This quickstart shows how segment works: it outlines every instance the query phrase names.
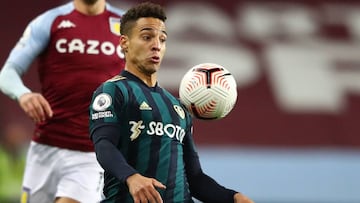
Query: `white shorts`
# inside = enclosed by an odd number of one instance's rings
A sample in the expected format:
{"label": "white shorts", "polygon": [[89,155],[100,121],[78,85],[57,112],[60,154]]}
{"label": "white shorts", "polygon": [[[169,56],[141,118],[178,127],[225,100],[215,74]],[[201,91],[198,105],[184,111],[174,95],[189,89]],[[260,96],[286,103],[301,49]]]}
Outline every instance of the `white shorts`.
{"label": "white shorts", "polygon": [[31,142],[28,151],[25,171],[23,183],[23,191],[21,199],[21,203],[53,203],[56,197],[66,197],[74,199],[82,203],[96,203],[100,202],[102,196],[103,182],[103,170],[98,163],[94,152],[84,152],[71,150],[40,144],[35,142]]}

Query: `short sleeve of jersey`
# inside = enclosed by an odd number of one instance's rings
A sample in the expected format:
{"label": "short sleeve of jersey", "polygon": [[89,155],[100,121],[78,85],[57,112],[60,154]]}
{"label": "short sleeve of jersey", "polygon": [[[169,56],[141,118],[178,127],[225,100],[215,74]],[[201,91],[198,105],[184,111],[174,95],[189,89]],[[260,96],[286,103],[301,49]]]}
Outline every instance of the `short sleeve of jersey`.
{"label": "short sleeve of jersey", "polygon": [[120,125],[120,120],[119,116],[123,110],[126,105],[125,103],[126,99],[126,89],[122,88],[121,83],[111,82],[105,82],[94,92],[90,106],[90,121],[89,125],[90,135],[95,130],[100,127],[106,125]]}

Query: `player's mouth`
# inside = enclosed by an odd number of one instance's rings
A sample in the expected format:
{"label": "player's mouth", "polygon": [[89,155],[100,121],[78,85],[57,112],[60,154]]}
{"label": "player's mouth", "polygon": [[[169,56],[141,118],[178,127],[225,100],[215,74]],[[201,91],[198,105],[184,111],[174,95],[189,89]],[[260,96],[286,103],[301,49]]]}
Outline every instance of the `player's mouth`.
{"label": "player's mouth", "polygon": [[157,63],[160,63],[160,57],[158,56],[153,56],[150,58],[151,62],[159,64]]}

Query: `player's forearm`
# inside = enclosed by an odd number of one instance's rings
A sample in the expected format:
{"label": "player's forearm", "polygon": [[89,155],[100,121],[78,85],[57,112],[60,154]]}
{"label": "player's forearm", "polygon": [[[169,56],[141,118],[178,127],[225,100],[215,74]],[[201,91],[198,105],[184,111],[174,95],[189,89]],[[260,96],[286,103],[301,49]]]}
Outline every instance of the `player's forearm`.
{"label": "player's forearm", "polygon": [[234,201],[234,196],[237,192],[226,188],[216,182],[215,180],[203,173],[196,175],[196,177],[191,177],[189,181],[190,189],[192,195],[196,198],[204,202],[213,203],[233,203]]}
{"label": "player's forearm", "polygon": [[0,72],[0,90],[11,98],[13,99],[17,99],[23,94],[31,92],[31,90],[29,89],[24,85],[20,75],[14,66],[14,65],[10,63],[6,63]]}
{"label": "player's forearm", "polygon": [[114,135],[118,134],[118,129],[114,126],[109,126],[105,127],[101,127],[95,130],[91,135],[95,148],[97,159],[100,164],[103,168],[114,176],[122,182],[125,183],[126,179],[137,172],[134,168],[129,165],[124,157],[121,153],[115,146],[119,139],[114,139]]}

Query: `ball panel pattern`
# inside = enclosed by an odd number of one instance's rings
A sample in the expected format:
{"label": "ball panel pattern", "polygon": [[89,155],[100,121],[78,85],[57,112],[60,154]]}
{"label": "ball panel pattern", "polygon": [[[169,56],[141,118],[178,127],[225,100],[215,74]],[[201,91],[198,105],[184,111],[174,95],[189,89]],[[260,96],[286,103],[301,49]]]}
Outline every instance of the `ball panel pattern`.
{"label": "ball panel pattern", "polygon": [[184,75],[180,85],[179,92],[180,99],[194,117],[201,119],[219,119],[225,117],[234,107],[237,97],[236,81],[229,71],[220,65],[208,63],[204,63],[193,67]]}

